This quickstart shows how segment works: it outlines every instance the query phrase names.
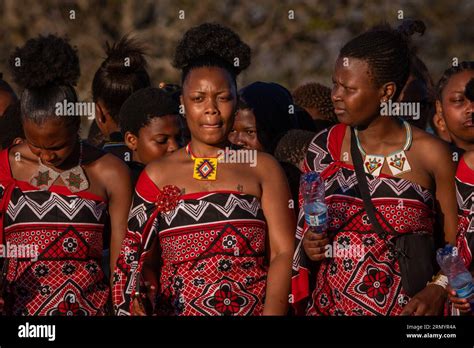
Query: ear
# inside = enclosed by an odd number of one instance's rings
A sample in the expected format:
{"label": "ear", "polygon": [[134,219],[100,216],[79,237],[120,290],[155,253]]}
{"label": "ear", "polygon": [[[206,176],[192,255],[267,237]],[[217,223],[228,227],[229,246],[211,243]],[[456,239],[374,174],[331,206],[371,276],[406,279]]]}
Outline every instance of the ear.
{"label": "ear", "polygon": [[14,145],[21,144],[25,142],[26,141],[22,138],[20,137],[18,137],[14,139],[12,143]]}
{"label": "ear", "polygon": [[138,137],[132,133],[128,131],[125,134],[124,139],[125,143],[130,150],[135,151],[137,150]]}
{"label": "ear", "polygon": [[445,131],[447,130],[446,123],[444,118],[442,106],[440,101],[438,100],[436,100],[436,105],[435,103],[436,110],[435,114],[433,117],[433,123],[438,130]]}
{"label": "ear", "polygon": [[106,116],[103,110],[104,110],[104,108],[100,101],[97,101],[95,104],[95,117],[96,121],[99,126],[106,123]]}
{"label": "ear", "polygon": [[[184,118],[185,118],[185,114],[184,105],[183,95],[181,94],[179,98],[180,100],[179,111],[179,115]],[[183,109],[182,111],[184,112],[181,112],[181,110],[182,108]]]}
{"label": "ear", "polygon": [[381,102],[388,102],[388,100],[392,99],[396,92],[397,88],[395,83],[393,82],[387,82],[389,83],[385,83],[380,89],[381,93]]}

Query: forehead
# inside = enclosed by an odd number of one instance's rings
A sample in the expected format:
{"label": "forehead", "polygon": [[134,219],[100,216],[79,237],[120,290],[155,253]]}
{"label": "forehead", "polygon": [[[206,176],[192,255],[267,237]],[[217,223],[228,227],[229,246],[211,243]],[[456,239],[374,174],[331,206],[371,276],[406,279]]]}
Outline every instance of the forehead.
{"label": "forehead", "polygon": [[368,62],[359,58],[347,57],[339,56],[336,62],[335,71],[335,76],[344,80],[350,81],[354,82],[359,81],[362,83],[373,83],[373,78],[370,66]]}
{"label": "forehead", "polygon": [[254,114],[252,110],[250,109],[239,109],[237,113],[235,118],[234,125],[237,125],[243,127],[255,127],[256,123],[256,119]]}
{"label": "forehead", "polygon": [[[47,119],[43,122],[39,124],[33,121],[29,120],[23,120],[23,126],[26,136],[31,139],[36,139],[53,143],[63,140],[66,138],[71,136],[72,130],[68,129],[63,121],[59,119]],[[46,140],[50,139],[50,141]]]}
{"label": "forehead", "polygon": [[466,84],[470,81],[470,79],[474,77],[474,70],[465,70],[451,76],[448,81],[444,90],[446,91],[453,92],[464,92]]}
{"label": "forehead", "polygon": [[183,88],[194,89],[230,89],[234,86],[234,82],[229,72],[223,68],[217,67],[199,67],[191,70],[186,77],[184,83]]}
{"label": "forehead", "polygon": [[164,116],[156,117],[152,118],[146,126],[140,129],[140,133],[149,135],[175,133],[179,131],[179,122],[178,120],[179,116],[175,115],[166,115]]}

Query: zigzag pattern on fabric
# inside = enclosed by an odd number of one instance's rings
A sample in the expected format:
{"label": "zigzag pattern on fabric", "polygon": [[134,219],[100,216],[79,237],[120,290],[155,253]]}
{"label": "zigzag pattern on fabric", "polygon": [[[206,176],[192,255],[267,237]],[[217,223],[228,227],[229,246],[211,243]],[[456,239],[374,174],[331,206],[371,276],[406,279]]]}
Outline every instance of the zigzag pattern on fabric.
{"label": "zigzag pattern on fabric", "polygon": [[85,199],[78,197],[68,197],[65,199],[56,193],[52,192],[49,198],[42,203],[40,203],[23,195],[21,195],[15,204],[12,199],[8,205],[7,214],[12,220],[16,221],[18,217],[21,213],[24,213],[27,208],[41,221],[52,209],[57,209],[64,214],[63,218],[73,221],[77,214],[85,208],[89,210],[98,222],[99,222],[106,208],[105,203],[97,203],[91,200]]}
{"label": "zigzag pattern on fabric", "polygon": [[181,210],[197,222],[201,219],[204,213],[210,209],[213,209],[227,218],[230,217],[237,207],[239,207],[243,210],[248,212],[255,217],[258,215],[260,208],[260,201],[255,197],[250,202],[233,194],[230,194],[227,199],[226,203],[223,205],[206,200],[198,200],[196,205],[185,200],[181,201],[179,205],[173,211],[161,213],[162,215],[168,225],[170,225]]}

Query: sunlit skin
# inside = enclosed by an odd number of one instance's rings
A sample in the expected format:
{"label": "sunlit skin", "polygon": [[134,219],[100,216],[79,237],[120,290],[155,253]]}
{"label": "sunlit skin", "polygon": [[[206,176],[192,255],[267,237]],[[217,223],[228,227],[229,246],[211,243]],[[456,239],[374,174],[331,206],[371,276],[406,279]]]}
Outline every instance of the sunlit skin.
{"label": "sunlit skin", "polygon": [[152,161],[171,154],[179,148],[181,133],[178,115],[166,115],[164,116],[152,118],[148,124],[140,129],[138,136],[137,136],[128,131],[125,135],[125,142],[129,148],[133,151],[133,161],[139,162],[145,165]]}
{"label": "sunlit skin", "polygon": [[[37,159],[40,158],[43,164],[58,172],[70,169],[78,164],[80,155],[79,137],[76,129],[69,129],[63,121],[51,117],[40,124],[30,121],[24,121],[23,125],[25,136],[25,142],[11,148],[9,154],[9,160],[13,176],[17,180],[29,182],[31,177],[37,173],[39,164]],[[84,142],[83,149],[82,167],[89,181],[89,187],[86,191],[100,197],[108,203],[108,208],[111,224],[110,257],[111,275],[126,231],[128,213],[131,202],[131,187],[130,176],[128,168],[121,160],[110,154],[102,155],[100,151]],[[52,185],[66,186],[60,177]]]}
{"label": "sunlit skin", "polygon": [[[344,60],[339,58],[336,63],[333,79],[332,99],[337,117],[340,122],[358,129],[360,142],[366,153],[386,156],[403,148],[406,137],[404,127],[395,117],[385,116],[380,116],[380,106],[381,102],[390,100],[396,93],[396,86],[394,82],[388,82],[381,86],[377,85],[372,77],[370,67],[366,61],[349,57],[348,64],[344,65]],[[434,233],[443,233],[446,241],[455,244],[457,225],[457,213],[454,181],[455,167],[448,145],[444,142],[413,126],[413,138],[411,147],[406,153],[412,169],[410,172],[397,176],[435,191],[437,215],[436,216],[443,229]],[[437,285],[428,285],[411,299],[402,311],[402,315],[414,315],[439,314],[442,309],[446,296],[444,289]],[[326,234],[318,235],[307,233],[304,238],[303,244],[306,253],[312,260],[317,261],[324,259],[324,246],[330,242]],[[341,161],[353,166],[350,154],[350,128],[347,127],[341,149]],[[382,169],[382,173],[392,176],[386,162]]]}
{"label": "sunlit skin", "polygon": [[[276,161],[270,156],[264,153],[257,153],[257,166],[252,167],[247,163],[218,163],[217,181],[203,181],[192,179],[194,162],[184,149],[180,149],[149,164],[145,170],[152,181],[160,188],[166,185],[176,185],[186,194],[197,192],[239,190],[243,193],[253,195],[260,200],[268,228],[268,243],[267,247],[269,266],[264,314],[275,315],[283,315],[287,312],[291,272],[291,260],[293,252],[293,237],[296,224],[293,210],[287,206],[291,197],[284,173]],[[184,81],[181,102],[184,106],[186,121],[191,134],[191,147],[194,154],[199,157],[217,157],[218,152],[229,146],[228,136],[232,128],[237,105],[237,92],[235,82],[227,70],[217,67],[192,68]],[[159,274],[159,268],[147,272],[146,265],[158,265],[160,258],[159,251],[156,247],[150,254],[150,261],[143,266],[145,274]],[[153,299],[158,283],[156,277],[147,279],[151,285],[149,295]],[[140,304],[136,299],[132,310],[135,315],[146,315]]]}
{"label": "sunlit skin", "polygon": [[257,132],[256,119],[254,113],[251,109],[239,109],[236,114],[236,115],[232,129],[229,135],[229,141],[234,144],[241,146],[246,149],[253,149],[261,151],[265,150],[263,146],[259,141],[257,136]]}
{"label": "sunlit skin", "polygon": [[464,94],[466,85],[470,79],[474,77],[474,71],[466,70],[451,76],[444,88],[441,96],[441,100],[437,100],[436,105],[437,117],[436,127],[442,131],[446,130],[454,144],[458,147],[466,151],[470,151],[474,150],[474,124],[472,120],[472,114],[474,111],[473,103],[466,98]]}
{"label": "sunlit skin", "polygon": [[[450,77],[449,81],[444,88],[441,96],[441,100],[437,100],[436,105],[435,126],[441,131],[447,132],[450,138],[455,145],[467,151],[463,156],[464,161],[474,171],[474,125],[472,121],[474,110],[474,103],[465,97],[465,87],[469,80],[474,77],[474,71],[470,70],[465,70]],[[467,299],[458,298],[455,291],[448,286],[449,298],[456,308],[460,310],[462,314],[467,314],[471,312],[471,307]]]}

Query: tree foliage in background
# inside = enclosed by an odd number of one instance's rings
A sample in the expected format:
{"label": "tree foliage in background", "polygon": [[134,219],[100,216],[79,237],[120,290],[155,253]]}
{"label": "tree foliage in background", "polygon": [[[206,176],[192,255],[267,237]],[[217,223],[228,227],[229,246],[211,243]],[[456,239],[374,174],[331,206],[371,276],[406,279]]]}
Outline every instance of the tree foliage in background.
{"label": "tree foliage in background", "polygon": [[[395,26],[399,24],[400,10],[404,17],[422,19],[428,27],[425,36],[414,39],[420,56],[427,64],[436,81],[445,68],[449,67],[454,56],[460,60],[473,59],[474,28],[471,21],[474,16],[474,2],[470,0],[420,1],[395,0],[387,1],[341,0],[324,1],[304,0],[256,0],[250,1],[222,0],[218,1],[208,0],[193,1],[189,0],[144,0],[140,1],[124,0],[65,0],[32,1],[0,0],[0,68],[9,80],[6,64],[13,48],[24,43],[29,38],[41,34],[54,33],[68,36],[73,44],[79,48],[82,75],[78,88],[81,99],[90,99],[90,88],[93,75],[104,56],[103,49],[105,40],[114,41],[129,33],[143,41],[148,48],[149,69],[155,85],[162,81],[178,83],[180,74],[171,65],[175,45],[186,30],[191,27],[207,21],[213,21],[231,26],[253,49],[252,66],[239,77],[241,86],[257,80],[278,82],[292,89],[305,82],[318,81],[329,85],[334,62],[340,48],[349,39],[372,25],[387,22]],[[289,18],[294,12],[294,19]]]}

